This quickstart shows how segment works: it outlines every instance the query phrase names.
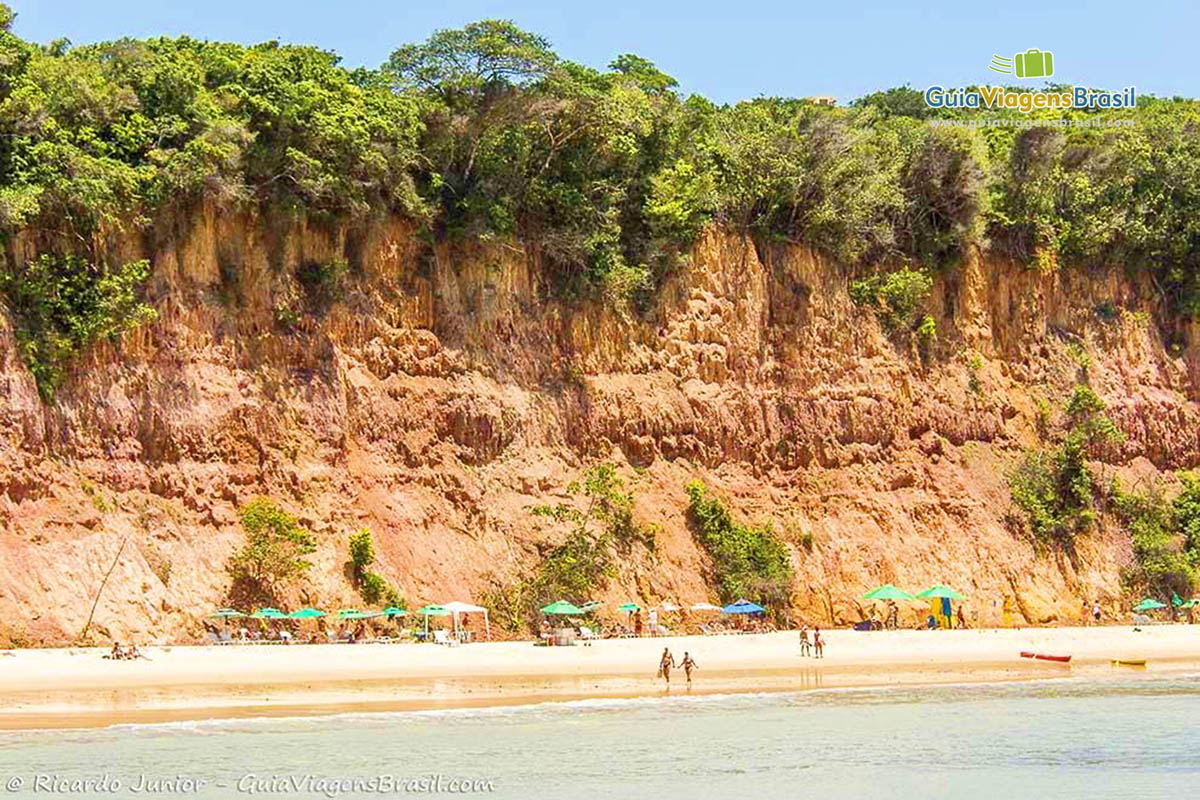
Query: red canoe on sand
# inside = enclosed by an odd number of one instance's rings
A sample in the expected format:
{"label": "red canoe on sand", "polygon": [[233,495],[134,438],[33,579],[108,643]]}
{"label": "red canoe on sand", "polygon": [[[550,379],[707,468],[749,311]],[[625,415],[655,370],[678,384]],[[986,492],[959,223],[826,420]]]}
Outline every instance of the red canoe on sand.
{"label": "red canoe on sand", "polygon": [[1040,660],[1062,663],[1068,663],[1071,659],[1071,655],[1053,655],[1030,652],[1031,651],[1021,651],[1020,656],[1024,658],[1030,658]]}

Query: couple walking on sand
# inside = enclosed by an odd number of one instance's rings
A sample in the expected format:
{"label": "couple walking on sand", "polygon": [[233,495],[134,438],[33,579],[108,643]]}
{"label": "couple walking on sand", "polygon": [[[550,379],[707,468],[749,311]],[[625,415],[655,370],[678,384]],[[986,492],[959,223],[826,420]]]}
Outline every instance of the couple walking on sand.
{"label": "couple walking on sand", "polygon": [[662,677],[665,681],[668,689],[670,685],[671,668],[682,667],[685,672],[687,686],[691,687],[692,679],[692,670],[697,668],[697,664],[686,650],[682,662],[676,663],[668,648],[664,648],[660,661],[658,672],[658,677]]}
{"label": "couple walking on sand", "polygon": [[815,628],[811,642],[807,625],[802,625],[799,635],[800,643],[800,653],[801,657],[812,656],[823,659],[824,641],[819,627]]}

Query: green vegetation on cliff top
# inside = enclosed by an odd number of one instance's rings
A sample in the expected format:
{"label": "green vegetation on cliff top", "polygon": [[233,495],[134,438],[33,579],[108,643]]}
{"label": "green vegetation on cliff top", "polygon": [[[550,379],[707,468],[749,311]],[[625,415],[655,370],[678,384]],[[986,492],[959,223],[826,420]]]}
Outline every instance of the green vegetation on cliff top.
{"label": "green vegetation on cliff top", "polygon": [[[78,265],[76,273],[96,282],[129,277],[125,265],[109,263],[105,244],[116,231],[147,227],[164,212],[202,201],[346,221],[384,213],[406,215],[436,238],[515,239],[538,253],[553,291],[564,297],[602,296],[634,304],[647,300],[705,226],[713,223],[754,235],[759,242],[801,242],[864,271],[863,298],[889,306],[887,282],[870,281],[871,265],[905,263],[920,270],[951,269],[972,246],[985,246],[1037,266],[1115,261],[1152,272],[1174,311],[1200,316],[1200,108],[1194,100],[1143,98],[1134,112],[1036,112],[1030,117],[1103,120],[1130,116],[1135,127],[987,128],[932,127],[919,94],[906,87],[866,96],[847,107],[822,107],[800,99],[760,98],[726,106],[677,92],[675,80],[641,57],[625,54],[601,71],[560,59],[544,39],[500,20],[482,21],[398,48],[379,69],[345,69],[328,50],[269,42],[253,46],[168,37],[73,46],[64,40],[37,46],[12,33],[13,13],[0,3],[0,231],[7,242],[24,230],[39,253]],[[43,394],[52,392],[66,357],[90,341],[71,333],[76,323],[39,312],[35,269],[7,247],[2,289],[31,346],[26,359],[43,370]],[[142,308],[122,301],[91,329],[119,333]],[[79,345],[59,352],[64,337]]]}

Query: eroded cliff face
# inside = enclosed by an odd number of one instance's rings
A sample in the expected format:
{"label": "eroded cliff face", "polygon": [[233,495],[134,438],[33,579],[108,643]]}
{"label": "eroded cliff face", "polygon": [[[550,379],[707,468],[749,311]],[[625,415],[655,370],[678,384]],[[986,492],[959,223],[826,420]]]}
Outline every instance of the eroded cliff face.
{"label": "eroded cliff face", "polygon": [[[1044,274],[980,255],[936,283],[931,301],[940,337],[924,358],[906,334],[891,334],[848,298],[848,272],[796,246],[762,250],[732,233],[708,232],[644,318],[548,300],[537,254],[508,246],[430,250],[402,220],[387,220],[348,230],[300,222],[281,225],[209,208],[174,226],[114,240],[114,257],[153,259],[149,298],[161,315],[155,323],[93,350],[47,407],[16,352],[10,314],[0,321],[0,636],[27,643],[68,641],[82,628],[97,587],[125,541],[94,618],[99,633],[151,641],[188,639],[229,588],[224,562],[243,540],[235,509],[256,495],[270,495],[299,516],[321,540],[309,578],[291,600],[335,608],[358,603],[345,573],[347,535],[364,524],[374,532],[380,571],[413,602],[480,598],[490,581],[512,579],[537,563],[537,542],[558,541],[566,532],[529,508],[565,497],[563,487],[596,460],[615,461],[636,497],[638,519],[659,525],[658,550],[624,559],[607,599],[711,600],[707,560],[686,524],[685,482],[696,477],[710,484],[748,521],[772,520],[794,551],[796,613],[818,623],[857,618],[856,596],[882,581],[917,587],[943,581],[969,593],[968,617],[995,624],[1006,596],[1029,622],[1074,621],[1081,597],[1117,603],[1128,537],[1108,523],[1083,539],[1075,559],[1041,553],[1004,517],[1012,511],[1003,472],[1037,437],[1038,397],[1059,408],[1081,375],[1068,345],[1081,343],[1092,360],[1086,375],[1128,437],[1101,475],[1150,476],[1200,464],[1200,354],[1194,345],[1200,330],[1177,330],[1164,323],[1154,286],[1114,270]],[[304,311],[291,331],[279,329],[276,308],[305,308],[295,274],[301,264],[345,257],[352,271],[345,298],[324,312]],[[18,258],[34,252],[33,242],[17,242]]]}

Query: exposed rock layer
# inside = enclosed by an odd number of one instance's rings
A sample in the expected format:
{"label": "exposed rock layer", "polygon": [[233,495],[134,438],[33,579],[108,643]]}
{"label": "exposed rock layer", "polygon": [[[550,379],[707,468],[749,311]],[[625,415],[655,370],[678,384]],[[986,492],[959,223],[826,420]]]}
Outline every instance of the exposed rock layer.
{"label": "exposed rock layer", "polygon": [[[503,246],[430,250],[398,219],[344,231],[301,222],[283,226],[208,208],[172,230],[114,239],[113,258],[151,257],[155,268],[148,292],[159,321],[91,353],[47,407],[15,350],[12,315],[0,315],[0,603],[1,637],[29,643],[67,641],[81,629],[99,582],[126,541],[95,616],[100,633],[158,639],[187,639],[228,588],[224,562],[241,541],[236,507],[259,493],[274,497],[312,527],[321,542],[309,579],[293,600],[336,608],[356,602],[344,570],[347,535],[364,524],[375,533],[380,571],[412,600],[479,599],[491,579],[508,580],[536,563],[536,542],[560,538],[564,531],[530,514],[598,459],[616,461],[637,497],[638,518],[660,526],[657,553],[628,560],[606,593],[609,599],[711,600],[706,561],[686,524],[684,482],[696,477],[710,483],[747,520],[771,520],[795,551],[797,612],[819,622],[856,617],[855,597],[870,585],[948,583],[970,594],[969,616],[996,623],[1006,596],[1031,623],[1075,618],[1081,597],[1118,601],[1128,538],[1109,524],[1085,538],[1074,561],[1038,552],[1012,524],[1004,471],[1037,437],[1038,397],[1058,408],[1081,376],[1078,346],[1091,358],[1085,375],[1129,438],[1101,473],[1146,477],[1200,463],[1200,355],[1196,331],[1170,327],[1151,284],[1114,269],[1043,274],[984,255],[936,282],[931,303],[940,338],[923,358],[908,332],[889,332],[848,298],[848,272],[796,246],[764,250],[733,234],[709,232],[644,316],[630,317],[591,302],[578,307],[550,300],[537,254]],[[345,297],[327,310],[310,308],[294,276],[300,264],[346,258],[352,272]],[[290,331],[275,322],[284,307],[301,313]],[[22,240],[14,255],[28,258],[36,246]]]}

